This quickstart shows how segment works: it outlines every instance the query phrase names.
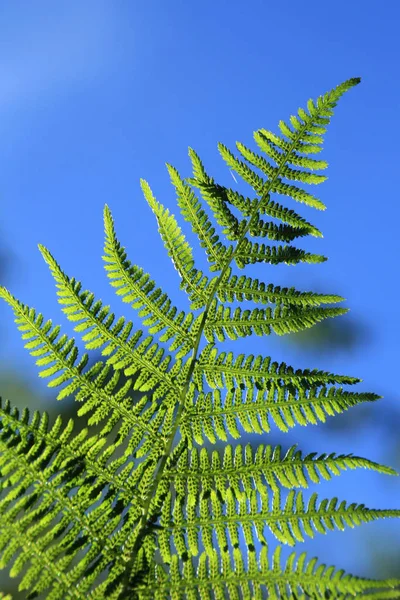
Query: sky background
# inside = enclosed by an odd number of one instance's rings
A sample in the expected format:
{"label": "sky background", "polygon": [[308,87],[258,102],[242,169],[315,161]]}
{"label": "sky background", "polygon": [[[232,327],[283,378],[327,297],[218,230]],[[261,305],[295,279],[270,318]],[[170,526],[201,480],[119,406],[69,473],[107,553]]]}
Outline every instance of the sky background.
{"label": "sky background", "polygon": [[[291,267],[258,266],[251,271],[271,283],[343,295],[352,312],[340,319],[360,323],[366,333],[355,350],[311,355],[273,336],[239,343],[236,349],[267,355],[298,368],[319,368],[363,378],[356,391],[373,391],[386,397],[371,408],[376,423],[399,414],[398,368],[400,327],[397,307],[400,246],[398,227],[400,213],[396,179],[399,162],[399,70],[398,29],[400,5],[397,1],[280,2],[204,0],[200,3],[177,1],[38,1],[34,3],[16,1],[0,3],[0,222],[1,250],[12,255],[6,284],[15,296],[72,332],[58,305],[52,278],[36,244],[46,245],[67,274],[75,276],[118,314],[137,319],[113,294],[103,271],[103,206],[108,203],[115,220],[117,234],[132,262],[143,266],[175,302],[187,308],[186,298],[179,292],[177,276],[159,238],[154,217],[141,194],[139,178],[146,178],[160,202],[177,214],[174,194],[164,163],[172,163],[183,176],[190,176],[189,145],[198,152],[210,174],[223,184],[236,185],[218,153],[218,140],[232,148],[236,139],[252,146],[252,131],[264,127],[276,132],[278,122],[349,77],[361,76],[363,82],[342,98],[329,130],[321,157],[329,162],[328,181],[313,190],[328,207],[321,213],[289,200],[283,201],[322,230],[325,238],[299,240],[297,246],[329,257],[328,263]],[[392,521],[319,537],[304,546],[325,561],[366,576],[371,574],[369,549],[381,554],[400,535],[400,523]],[[288,436],[287,445],[303,440],[307,450],[349,452],[400,467],[399,454],[389,438],[370,424],[356,426],[326,436],[324,427],[295,428]],[[372,474],[352,472],[314,489],[323,497],[334,496],[386,509],[400,506],[399,481]],[[8,307],[0,305],[0,359],[6,368],[21,369],[40,393],[47,394],[46,382],[37,379],[35,362],[24,348]],[[189,227],[185,228],[202,268],[207,267]]]}

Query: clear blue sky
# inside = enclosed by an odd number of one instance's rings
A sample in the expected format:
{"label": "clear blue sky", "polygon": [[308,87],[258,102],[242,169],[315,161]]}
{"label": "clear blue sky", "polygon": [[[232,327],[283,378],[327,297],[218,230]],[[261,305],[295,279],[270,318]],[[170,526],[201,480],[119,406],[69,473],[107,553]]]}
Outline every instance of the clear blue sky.
{"label": "clear blue sky", "polygon": [[[265,280],[344,295],[353,315],[371,328],[371,340],[352,353],[328,357],[302,356],[277,339],[251,341],[252,349],[301,368],[317,367],[364,378],[358,389],[379,392],[386,398],[373,407],[381,416],[386,404],[399,405],[400,397],[394,381],[398,371],[400,328],[397,307],[400,248],[398,229],[400,213],[396,184],[399,161],[399,63],[398,28],[400,8],[398,1],[337,1],[333,3],[259,0],[148,1],[39,1],[32,3],[15,0],[0,6],[0,231],[4,248],[15,255],[6,284],[17,297],[59,323],[66,323],[57,305],[51,276],[37,248],[37,242],[47,246],[67,273],[76,277],[121,315],[130,311],[113,294],[106,281],[101,260],[103,240],[102,212],[105,202],[111,207],[120,241],[127,247],[131,261],[142,265],[179,303],[178,279],[158,237],[153,217],[140,192],[139,177],[147,178],[157,198],[175,212],[175,198],[163,163],[172,162],[185,177],[189,175],[188,145],[194,147],[211,173],[223,182],[233,182],[216,149],[217,140],[232,147],[236,139],[251,145],[253,131],[262,126],[276,131],[278,121],[349,77],[362,76],[362,84],[346,95],[338,107],[326,139],[324,157],[329,162],[328,181],[317,189],[328,209],[322,214],[291,202],[291,206],[323,230],[324,240],[307,240],[298,246],[329,256],[328,264],[270,269]],[[364,526],[370,533],[355,531],[324,538],[314,546],[323,559],[368,575],[365,544],[381,531],[400,531],[398,523],[391,522],[383,529],[374,524]],[[352,475],[320,488],[322,494],[389,508],[400,505],[399,485],[365,473]],[[370,428],[325,441],[324,432],[311,427],[292,431],[288,444],[304,438],[316,450],[351,452],[391,462],[385,442]],[[36,377],[36,366],[22,344],[8,308],[0,306],[2,342],[0,358]],[[326,538],[333,543],[331,551],[321,547]],[[382,537],[376,537],[377,550],[386,546]],[[35,380],[41,390],[46,384]]]}

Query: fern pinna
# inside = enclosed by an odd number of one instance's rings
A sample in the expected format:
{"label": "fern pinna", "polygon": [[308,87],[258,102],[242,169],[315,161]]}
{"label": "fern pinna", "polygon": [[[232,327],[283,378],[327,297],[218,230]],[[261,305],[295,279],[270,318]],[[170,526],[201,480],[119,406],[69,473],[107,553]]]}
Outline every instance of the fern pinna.
{"label": "fern pinna", "polygon": [[[63,424],[60,416],[51,427],[46,413],[21,414],[6,401],[1,406],[1,515],[0,536],[1,566],[11,565],[11,576],[21,576],[20,588],[29,598],[68,599],[170,599],[331,598],[400,598],[399,580],[375,580],[353,576],[295,552],[281,558],[282,545],[293,546],[318,532],[349,527],[380,518],[400,516],[400,510],[371,509],[334,498],[319,500],[315,492],[307,497],[303,490],[346,469],[366,468],[392,475],[394,470],[354,455],[304,455],[293,445],[283,456],[280,446],[259,445],[256,449],[236,442],[243,431],[262,435],[265,442],[272,423],[285,432],[296,425],[315,424],[361,403],[379,399],[374,393],[344,391],[342,385],[354,384],[361,380],[318,370],[298,370],[264,356],[237,354],[233,340],[251,335],[294,333],[347,310],[328,306],[343,301],[342,297],[282,288],[236,272],[252,263],[280,264],[319,263],[327,259],[291,245],[298,237],[322,237],[319,229],[278,201],[283,195],[320,210],[326,208],[319,199],[295,183],[318,184],[326,178],[313,172],[327,168],[327,163],[311,157],[320,151],[323,137],[339,97],[360,81],[352,78],[292,115],[289,123],[279,122],[280,136],[262,128],[253,135],[260,153],[237,143],[238,156],[220,143],[219,150],[227,165],[254,190],[251,198],[215,182],[192,149],[188,150],[193,169],[193,177],[183,180],[175,167],[167,166],[183,218],[189,222],[208,258],[210,275],[196,268],[192,250],[174,215],[155,198],[147,182],[141,181],[144,195],[157,220],[159,231],[190,302],[190,313],[178,309],[142,268],[131,264],[117,237],[109,207],[104,209],[106,273],[118,296],[138,312],[149,333],[136,330],[132,322],[116,316],[77,281],[66,274],[46,248],[39,248],[56,282],[60,305],[89,350],[101,350],[103,358],[88,368],[88,353],[79,358],[75,341],[3,287],[0,295],[12,308],[26,346],[52,387],[59,387],[58,399],[73,395],[80,404],[79,415],[87,415],[87,428],[74,435],[72,420]],[[219,350],[217,344],[229,338],[232,351]],[[224,443],[223,453],[208,448],[216,442]]]}

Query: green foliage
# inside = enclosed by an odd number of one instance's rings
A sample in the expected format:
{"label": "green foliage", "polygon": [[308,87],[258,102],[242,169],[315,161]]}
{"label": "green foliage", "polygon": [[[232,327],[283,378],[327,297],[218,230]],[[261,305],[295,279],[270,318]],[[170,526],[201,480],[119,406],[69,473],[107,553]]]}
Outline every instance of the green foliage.
{"label": "green foliage", "polygon": [[[0,295],[12,308],[25,345],[51,387],[58,388],[58,400],[73,395],[80,404],[78,415],[86,415],[88,427],[75,435],[72,420],[63,425],[60,416],[51,427],[47,415],[14,409],[5,400],[0,406],[0,565],[21,578],[19,589],[28,591],[28,598],[68,599],[182,598],[268,598],[400,598],[397,580],[378,581],[350,575],[293,551],[285,561],[281,556],[282,545],[294,546],[317,533],[354,526],[377,519],[400,516],[400,510],[382,510],[306,494],[309,487],[349,469],[364,468],[392,475],[394,470],[359,456],[311,453],[305,456],[294,445],[283,455],[281,447],[261,444],[255,449],[232,442],[245,432],[266,435],[273,424],[286,433],[292,426],[316,424],[359,404],[380,399],[375,393],[345,391],[342,386],[356,384],[360,379],[318,370],[301,370],[273,362],[270,357],[239,354],[232,349],[239,337],[294,333],[347,310],[328,306],[343,301],[343,297],[284,288],[235,272],[252,263],[280,264],[319,263],[327,259],[291,245],[297,238],[322,237],[318,229],[292,210],[277,203],[282,195],[317,209],[326,208],[319,199],[293,182],[318,185],[326,178],[312,171],[326,168],[327,163],[309,156],[320,152],[324,134],[339,98],[360,80],[351,78],[289,118],[291,123],[279,122],[281,136],[263,129],[253,135],[262,155],[238,143],[239,158],[220,143],[222,159],[253,189],[251,198],[215,182],[193,149],[189,150],[194,176],[184,180],[170,164],[168,170],[184,220],[189,222],[209,260],[209,276],[195,266],[193,251],[174,215],[155,198],[147,182],[141,182],[145,197],[157,220],[160,234],[191,304],[188,311],[179,310],[141,267],[131,264],[117,237],[109,207],[104,210],[105,246],[103,258],[108,279],[122,301],[134,308],[147,333],[137,329],[131,320],[116,316],[77,281],[67,275],[46,247],[38,246],[55,280],[61,309],[80,334],[87,350],[100,350],[103,358],[88,369],[89,354],[80,355],[74,340],[2,287]],[[220,439],[224,444],[222,453],[207,447]],[[217,347],[229,339],[232,352]],[[260,243],[253,238],[264,238],[278,244]],[[264,215],[282,223],[262,219]]]}

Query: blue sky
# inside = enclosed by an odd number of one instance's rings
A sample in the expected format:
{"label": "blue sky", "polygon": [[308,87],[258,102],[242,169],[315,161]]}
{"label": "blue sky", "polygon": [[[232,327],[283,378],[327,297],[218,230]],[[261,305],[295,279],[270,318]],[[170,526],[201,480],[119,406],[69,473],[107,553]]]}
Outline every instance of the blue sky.
{"label": "blue sky", "polygon": [[[369,329],[369,339],[354,351],[325,357],[302,354],[278,339],[253,340],[246,347],[301,368],[322,368],[363,378],[358,390],[376,391],[386,398],[372,408],[384,419],[385,403],[398,406],[400,400],[395,380],[398,369],[400,327],[397,312],[400,210],[395,182],[399,161],[399,54],[397,36],[400,10],[398,2],[281,2],[204,0],[200,3],[172,0],[168,2],[42,1],[31,3],[15,0],[0,6],[0,227],[3,249],[14,255],[6,285],[20,299],[59,323],[66,323],[58,308],[51,276],[37,248],[38,243],[47,246],[67,273],[76,277],[121,315],[130,310],[114,296],[106,281],[101,260],[103,244],[102,209],[107,202],[114,216],[118,237],[127,248],[132,262],[142,265],[178,304],[182,298],[178,289],[178,279],[158,237],[154,219],[140,191],[139,177],[147,178],[157,198],[176,213],[174,195],[164,163],[171,162],[185,177],[191,173],[186,147],[192,146],[201,156],[209,172],[223,183],[234,183],[216,149],[218,140],[231,147],[237,139],[251,146],[253,130],[262,127],[277,131],[277,122],[349,77],[362,76],[362,84],[347,94],[339,104],[324,145],[324,158],[329,161],[328,180],[316,191],[328,208],[323,214],[292,202],[291,206],[324,231],[323,240],[308,239],[298,246],[329,256],[327,264],[268,269],[267,281],[344,295],[354,317]],[[311,427],[291,434],[290,441],[315,438],[314,450],[352,452],[394,464],[399,462],[372,427],[337,436],[328,446],[323,432]],[[390,507],[399,506],[399,483],[384,482],[370,474],[352,474],[321,488],[321,492],[372,505]],[[8,365],[23,367],[40,391],[47,393],[45,384],[37,379],[33,360],[24,349],[8,308],[0,306],[2,343],[0,359]],[[350,569],[366,569],[364,533],[350,532],[331,536],[332,550],[316,545],[325,559]],[[384,549],[383,531],[400,532],[398,522],[389,526],[369,525],[369,539]]]}

